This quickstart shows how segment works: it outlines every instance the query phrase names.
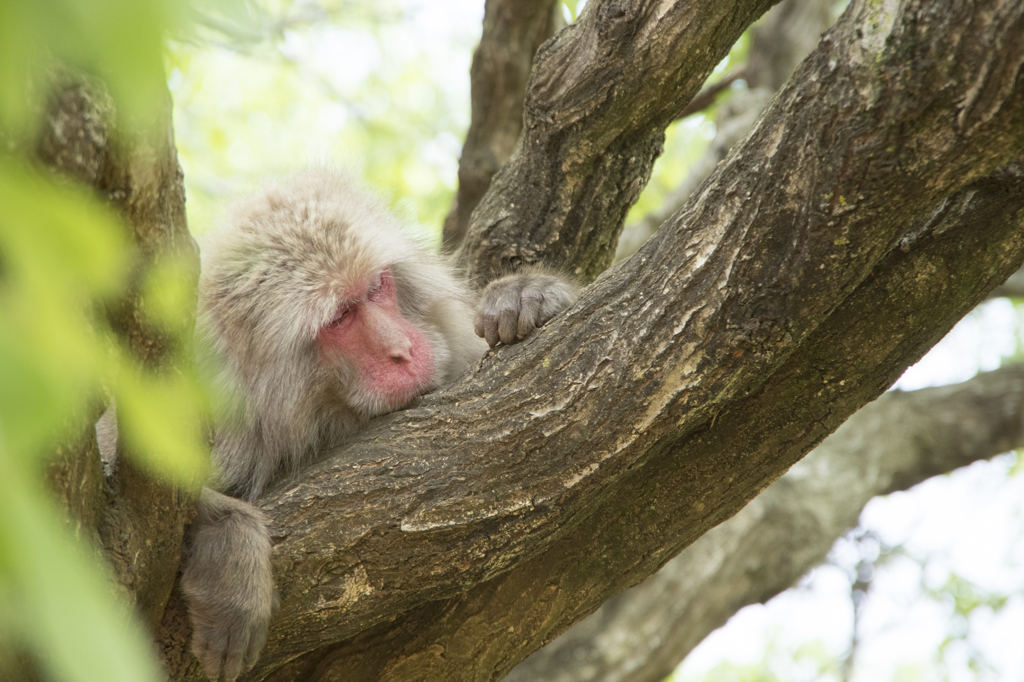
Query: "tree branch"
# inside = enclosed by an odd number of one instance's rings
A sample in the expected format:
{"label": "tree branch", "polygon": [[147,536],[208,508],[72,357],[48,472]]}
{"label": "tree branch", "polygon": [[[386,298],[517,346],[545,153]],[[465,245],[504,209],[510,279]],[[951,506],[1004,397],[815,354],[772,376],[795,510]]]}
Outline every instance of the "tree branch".
{"label": "tree branch", "polygon": [[525,103],[524,132],[516,153],[497,175],[474,216],[459,259],[473,277],[485,280],[525,264],[545,261],[571,269],[582,282],[590,282],[611,263],[625,215],[649,179],[654,160],[661,153],[665,128],[698,90],[746,27],[773,4],[772,0],[695,1],[667,5],[641,0],[614,2],[589,2],[576,22],[559,33],[539,50]]}
{"label": "tree branch", "polygon": [[[618,243],[615,257],[618,261],[632,254],[673,214],[684,206],[685,202],[726,156],[731,147],[745,136],[773,95],[817,44],[820,36],[832,23],[832,0],[785,0],[773,8],[762,21],[751,28],[752,39],[747,64],[741,71],[748,84],[747,90],[735,93],[725,105],[718,110],[715,121],[716,134],[706,151],[693,165],[679,186],[666,196],[661,207],[646,215],[636,223],[625,227]],[[684,110],[684,114],[702,97],[703,91]]]}
{"label": "tree branch", "polygon": [[1018,271],[1012,275],[1001,285],[991,292],[990,297],[1013,297],[1015,298],[1024,297],[1024,271]]}
{"label": "tree branch", "polygon": [[690,197],[726,157],[730,149],[747,134],[774,93],[764,88],[737,92],[719,110],[716,119],[716,134],[705,152],[691,167],[682,182],[665,197],[661,206],[647,214],[635,223],[626,225],[620,236],[615,256],[616,262],[633,254],[668,220],[685,205]]}
{"label": "tree branch", "polygon": [[743,606],[764,601],[786,589],[823,560],[837,538],[856,523],[862,508],[872,497],[908,488],[927,478],[1024,445],[1024,364],[985,373],[959,385],[903,393],[891,391],[863,408],[789,472],[728,521],[708,532],[644,583],[614,597],[586,619],[516,668],[506,679],[510,682],[569,682],[599,679],[605,682],[657,682],[665,678],[698,643]]}
{"label": "tree branch", "polygon": [[524,98],[534,56],[540,45],[562,26],[558,3],[553,0],[489,0],[485,6],[482,37],[474,55],[471,70],[471,88],[472,116],[459,164],[457,195],[444,227],[443,248],[447,251],[455,251],[463,241],[471,214],[486,191],[494,174],[510,157],[522,130]]}
{"label": "tree branch", "polygon": [[677,115],[677,119],[682,119],[706,109],[715,103],[719,94],[730,87],[735,81],[746,78],[746,68],[744,67],[732,72],[713,84],[706,87],[699,92]]}

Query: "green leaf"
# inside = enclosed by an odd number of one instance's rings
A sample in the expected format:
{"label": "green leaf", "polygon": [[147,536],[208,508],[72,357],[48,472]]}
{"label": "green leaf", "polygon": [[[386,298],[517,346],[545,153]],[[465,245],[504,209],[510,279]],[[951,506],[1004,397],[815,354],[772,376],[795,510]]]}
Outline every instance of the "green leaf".
{"label": "green leaf", "polygon": [[98,566],[95,557],[84,549],[62,521],[38,483],[35,467],[18,466],[9,452],[0,450],[0,599],[7,608],[1,618],[5,630],[19,640],[50,679],[66,682],[143,682],[162,679],[144,629],[130,615],[127,608],[114,607],[112,580]]}
{"label": "green leaf", "polygon": [[95,392],[112,365],[105,341],[97,331],[92,301],[114,293],[122,286],[128,253],[121,226],[111,212],[83,193],[51,183],[28,168],[6,160],[0,162],[0,263],[0,372],[0,439],[10,451],[36,457],[62,438],[68,418]]}
{"label": "green leaf", "polygon": [[197,381],[193,377],[177,375],[158,376],[132,368],[124,368],[118,377],[115,392],[117,401],[119,434],[138,463],[151,473],[193,489],[198,489],[209,476],[209,455],[207,442],[201,427],[208,402]]}

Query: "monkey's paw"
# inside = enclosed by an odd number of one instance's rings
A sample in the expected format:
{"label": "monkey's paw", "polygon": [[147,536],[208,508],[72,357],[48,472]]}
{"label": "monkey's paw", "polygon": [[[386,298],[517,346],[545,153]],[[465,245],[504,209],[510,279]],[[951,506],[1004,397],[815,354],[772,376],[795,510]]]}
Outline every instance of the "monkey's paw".
{"label": "monkey's paw", "polygon": [[273,601],[264,608],[249,610],[237,609],[230,613],[223,612],[211,618],[199,616],[200,612],[209,613],[206,609],[198,609],[189,599],[189,605],[193,623],[192,646],[193,652],[203,665],[204,672],[211,681],[217,682],[222,671],[226,682],[232,682],[243,672],[250,670],[255,664],[266,640],[267,632],[273,609]]}
{"label": "monkey's paw", "polygon": [[499,343],[513,344],[525,339],[536,329],[574,302],[579,292],[579,287],[561,276],[538,269],[504,277],[491,283],[484,291],[475,318],[475,331],[478,336],[485,338],[491,347]]}
{"label": "monkey's paw", "polygon": [[265,517],[250,504],[204,488],[198,507],[198,516],[186,554],[181,585],[192,621],[192,649],[210,679],[216,682],[222,673],[227,682],[233,682],[239,674],[252,668],[266,640],[268,627],[277,601],[270,561],[271,546]]}

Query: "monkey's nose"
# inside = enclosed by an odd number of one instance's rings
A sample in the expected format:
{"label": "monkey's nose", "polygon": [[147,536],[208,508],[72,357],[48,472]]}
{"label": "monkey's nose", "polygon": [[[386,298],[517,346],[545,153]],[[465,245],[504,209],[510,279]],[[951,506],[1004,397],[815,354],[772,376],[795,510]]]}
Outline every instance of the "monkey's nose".
{"label": "monkey's nose", "polygon": [[390,349],[389,356],[393,363],[400,364],[411,363],[412,360],[411,355],[411,349],[404,349],[397,347]]}

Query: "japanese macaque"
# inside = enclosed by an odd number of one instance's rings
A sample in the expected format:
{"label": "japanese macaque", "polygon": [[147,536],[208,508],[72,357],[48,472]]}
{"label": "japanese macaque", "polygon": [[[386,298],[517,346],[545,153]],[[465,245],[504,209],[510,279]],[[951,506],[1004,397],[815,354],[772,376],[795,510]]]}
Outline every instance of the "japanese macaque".
{"label": "japanese macaque", "polygon": [[218,421],[214,443],[215,489],[204,490],[186,548],[182,584],[193,623],[193,649],[210,678],[232,680],[253,666],[265,640],[275,599],[270,561],[271,543],[264,516],[252,504],[268,484],[362,427],[372,417],[391,412],[463,374],[491,345],[517,343],[575,299],[578,288],[557,275],[537,270],[507,277],[488,286],[475,313],[476,296],[454,276],[446,263],[404,232],[379,200],[344,174],[316,167],[267,185],[234,207],[227,223],[203,244],[199,336],[233,400]]}

